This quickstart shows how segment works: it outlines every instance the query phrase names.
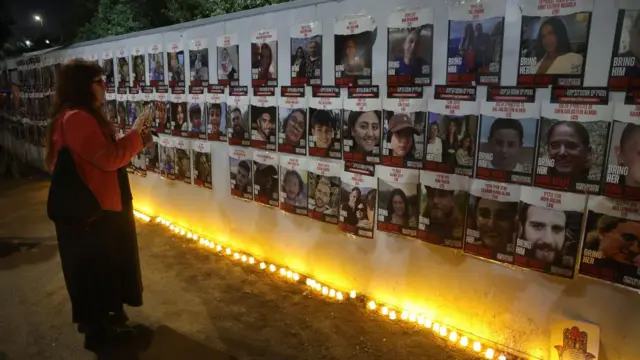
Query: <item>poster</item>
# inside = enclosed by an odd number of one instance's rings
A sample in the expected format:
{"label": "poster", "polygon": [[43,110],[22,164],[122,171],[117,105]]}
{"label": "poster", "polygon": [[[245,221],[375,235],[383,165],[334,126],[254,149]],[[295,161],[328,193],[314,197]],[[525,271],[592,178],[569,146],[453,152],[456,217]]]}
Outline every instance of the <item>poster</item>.
{"label": "poster", "polygon": [[131,50],[131,61],[133,73],[133,87],[139,87],[146,84],[145,55],[145,51],[144,47],[140,46],[134,46]]}
{"label": "poster", "polygon": [[167,134],[171,134],[171,125],[169,117],[170,109],[170,100],[169,102],[170,95],[166,86],[160,86],[156,88],[156,95],[155,116],[154,127],[157,133],[161,134],[162,133]]}
{"label": "poster", "polygon": [[599,279],[634,289],[640,289],[640,203],[597,196],[590,196],[588,202],[588,214],[582,241],[582,253],[579,274],[590,277]]}
{"label": "poster", "polygon": [[640,159],[637,155],[640,148],[640,89],[631,89],[627,91],[624,103],[615,103],[611,140],[608,147],[608,156],[603,188],[603,195],[610,197],[640,202]]}
{"label": "poster", "polygon": [[369,86],[367,87],[350,87],[348,90],[348,96],[343,102],[344,107],[342,124],[343,132],[343,148],[344,160],[361,163],[366,163],[377,164],[381,162],[381,158],[382,116],[381,117],[382,102],[379,95],[379,90],[378,86]]}
{"label": "poster", "polygon": [[433,27],[434,17],[433,10],[429,8],[417,8],[415,9],[406,9],[394,12],[389,16],[388,21],[387,66],[387,85],[416,85],[427,86],[431,85],[433,49]]}
{"label": "poster", "polygon": [[308,173],[308,169],[309,163],[308,158],[295,156],[280,155],[280,209],[286,212],[294,214],[307,216],[308,192],[309,188]]}
{"label": "poster", "polygon": [[151,120],[148,124],[150,127],[153,127],[153,122],[156,116],[155,111],[155,102],[156,98],[153,87],[144,85],[140,88],[140,92],[139,96],[141,103],[141,113],[145,111],[145,110],[149,111],[149,115]]}
{"label": "poster", "polygon": [[140,91],[139,87],[130,87],[128,95],[128,111],[127,122],[125,125],[125,129],[130,129],[133,125],[138,117],[142,114],[142,105]]}
{"label": "poster", "polygon": [[239,70],[239,44],[237,34],[228,34],[217,37],[217,74],[218,84],[226,86],[238,86],[240,77]]}
{"label": "poster", "polygon": [[273,29],[262,29],[253,33],[251,41],[251,50],[252,86],[255,87],[265,86],[269,87],[278,85],[278,78],[277,74],[278,68],[278,43],[277,30]]}
{"label": "poster", "polygon": [[377,208],[377,230],[390,233],[413,237],[417,237],[419,202],[419,194],[418,194],[420,170],[414,169],[409,169],[381,166],[376,166],[376,175],[378,179],[377,187],[377,191],[379,198]]}
{"label": "poster", "polygon": [[382,161],[383,165],[389,166],[421,169],[423,162],[426,119],[427,100],[423,97],[423,87],[389,86],[387,95],[383,100],[383,108]]}
{"label": "poster", "polygon": [[189,139],[181,138],[176,138],[174,139],[176,158],[176,176],[177,180],[182,181],[188,184],[192,184],[191,171],[191,142]]}
{"label": "poster", "polygon": [[148,54],[148,70],[150,85],[155,87],[161,84],[165,84],[164,62],[163,49],[161,43],[154,43],[149,46],[147,50]]}
{"label": "poster", "polygon": [[160,135],[159,152],[159,157],[160,173],[161,177],[171,180],[176,180],[176,166],[175,162],[176,156],[174,138],[169,136],[164,135]]}
{"label": "poster", "polygon": [[254,201],[264,205],[267,205],[273,207],[279,207],[279,200],[280,196],[279,185],[279,174],[278,170],[280,161],[277,153],[262,151],[253,151],[253,167],[254,171],[253,181]]}
{"label": "poster", "polygon": [[250,100],[251,104],[251,109],[250,113],[251,121],[251,147],[264,150],[276,151],[276,140],[277,136],[276,132],[278,127],[276,87],[253,87],[253,95]]}
{"label": "poster", "polygon": [[449,25],[447,49],[447,84],[452,85],[500,85],[502,58],[503,40],[506,5],[506,0],[483,0],[481,1],[451,2],[449,8]]}
{"label": "poster", "polygon": [[519,226],[518,237],[516,243],[514,264],[523,267],[566,278],[573,278],[575,266],[577,262],[580,242],[583,213],[586,203],[586,195],[567,193],[545,189],[522,186],[521,191],[521,198],[518,218]]}
{"label": "poster", "polygon": [[185,62],[183,46],[181,41],[176,42],[171,42],[167,44],[167,58],[168,72],[167,74],[169,85],[172,88],[177,86],[181,87],[185,87]]}
{"label": "poster", "polygon": [[[103,65],[102,65],[104,73],[106,86],[107,88],[114,87],[116,83],[115,80],[115,72],[114,59],[112,50],[105,50],[103,53]],[[55,87],[55,75],[54,66],[55,65],[51,64],[50,71],[51,83],[51,87]]]}
{"label": "poster", "polygon": [[188,104],[188,113],[189,117],[188,121],[189,125],[189,137],[194,138],[206,138],[206,131],[207,125],[203,115],[204,102],[205,98],[204,89],[202,86],[196,86],[192,85],[189,87]]}
{"label": "poster", "polygon": [[372,17],[364,15],[345,15],[334,20],[334,54],[335,76],[335,84],[342,87],[363,86],[372,85],[372,52],[374,37],[374,31],[376,27],[375,21]]}
{"label": "poster", "polygon": [[593,0],[565,0],[552,2],[547,0],[520,0],[520,7],[522,11],[520,50],[517,85],[524,86],[549,87],[547,86],[579,87],[583,85],[583,80],[593,6]]}
{"label": "poster", "polygon": [[111,88],[111,91],[107,90],[105,94],[105,112],[107,116],[107,120],[112,124],[116,126],[119,124],[117,116],[117,102],[116,98],[115,89]]}
{"label": "poster", "polygon": [[149,172],[160,173],[159,154],[159,143],[160,139],[154,136],[152,145],[146,148],[145,148],[144,152],[146,156],[146,170]]}
{"label": "poster", "polygon": [[228,128],[227,126],[228,141],[230,145],[251,146],[251,124],[249,114],[249,101],[248,90],[246,86],[234,86],[229,88],[229,92],[227,104],[228,116]]}
{"label": "poster", "polygon": [[342,159],[342,148],[341,125],[343,102],[339,87],[311,87],[312,95],[309,99],[309,112],[308,139],[309,155],[317,157]]}
{"label": "poster", "polygon": [[302,155],[307,155],[307,111],[308,113],[306,93],[304,86],[282,86],[280,96],[278,100],[279,123],[278,140],[278,152]]}
{"label": "poster", "polygon": [[128,121],[128,93],[127,88],[118,88],[118,91],[116,95],[117,107],[118,128],[124,128]]}
{"label": "poster", "polygon": [[527,185],[532,184],[538,124],[540,115],[540,103],[536,101],[536,88],[498,87],[488,87],[486,100],[481,103],[481,112],[480,129],[475,173],[477,178],[501,182],[509,182]]}
{"label": "poster", "polygon": [[376,178],[373,176],[375,172],[374,165],[364,164],[355,164],[357,165],[346,167],[341,176],[339,224],[340,229],[346,233],[367,238],[373,238],[377,197],[377,185]]}
{"label": "poster", "polygon": [[520,185],[492,182],[476,179],[471,180],[469,202],[467,209],[466,231],[465,235],[464,252],[484,258],[510,264],[514,262],[514,254],[515,242],[518,231],[518,211],[521,187]]}
{"label": "poster", "polygon": [[130,86],[130,72],[128,54],[127,48],[123,47],[118,50],[117,54],[118,58],[117,57],[118,71],[118,87],[126,87]]}
{"label": "poster", "polygon": [[599,194],[601,190],[601,186],[604,163],[608,146],[609,130],[613,115],[613,107],[608,101],[609,96],[607,88],[591,88],[571,89],[554,87],[551,91],[551,98],[549,103],[542,104],[542,116],[540,122],[536,171],[534,182],[535,186],[580,193]]}
{"label": "poster", "polygon": [[470,178],[458,175],[437,173],[423,170],[420,174],[420,196],[418,222],[418,238],[429,243],[458,249],[462,249],[464,236],[466,214],[468,205]]}
{"label": "poster", "polygon": [[291,44],[291,85],[295,86],[306,85],[322,85],[322,26],[319,21],[299,24],[292,26],[290,30]]}
{"label": "poster", "polygon": [[227,122],[228,118],[227,107],[227,100],[224,86],[220,85],[209,84],[206,96],[206,102],[204,105],[204,117],[206,121],[206,139],[213,141],[218,141],[227,142]]}
{"label": "poster", "polygon": [[189,133],[189,126],[187,112],[187,107],[186,96],[184,87],[173,87],[171,90],[170,121],[172,131],[172,135],[177,136],[187,137]]}
{"label": "poster", "polygon": [[551,346],[550,353],[551,355],[550,360],[597,360],[599,356],[600,330],[599,326],[586,322],[570,319],[572,320],[562,320],[553,324],[550,333],[550,342]]}
{"label": "poster", "polygon": [[640,86],[640,57],[640,3],[630,1],[626,1],[618,4],[622,7],[618,12],[615,36],[613,41],[612,58],[610,68],[609,87],[611,91],[624,91],[629,87],[636,87]]}
{"label": "poster", "polygon": [[193,161],[194,183],[195,185],[211,189],[212,187],[212,168],[210,144],[209,142],[200,140],[192,140],[192,157]]}
{"label": "poster", "polygon": [[475,149],[478,127],[478,115],[480,108],[479,103],[476,98],[476,87],[456,87],[435,85],[434,89],[433,100],[429,99],[429,108],[428,121],[426,129],[426,149],[424,169],[437,172],[469,176],[473,175],[475,156]]}
{"label": "poster", "polygon": [[230,187],[232,197],[233,196],[249,200],[253,200],[252,179],[253,170],[252,163],[252,149],[232,147],[230,145],[229,150]]}
{"label": "poster", "polygon": [[209,56],[207,39],[203,38],[199,38],[197,39],[192,39],[189,43],[190,82],[191,86],[201,86],[206,87],[209,83]]}
{"label": "poster", "polygon": [[316,220],[338,225],[338,213],[340,190],[341,163],[339,162],[328,160],[309,159],[308,185],[309,189],[308,194],[308,216]]}

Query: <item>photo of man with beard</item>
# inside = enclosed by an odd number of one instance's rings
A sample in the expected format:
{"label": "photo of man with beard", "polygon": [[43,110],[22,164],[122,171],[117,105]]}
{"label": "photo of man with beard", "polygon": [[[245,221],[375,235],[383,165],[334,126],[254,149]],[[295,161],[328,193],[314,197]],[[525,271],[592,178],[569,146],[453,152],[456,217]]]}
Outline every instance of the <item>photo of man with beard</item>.
{"label": "photo of man with beard", "polygon": [[229,125],[229,132],[228,137],[230,141],[230,144],[245,145],[249,145],[249,133],[245,124],[246,124],[245,117],[242,112],[241,108],[237,107],[230,106],[229,109],[230,118]]}
{"label": "photo of man with beard", "polygon": [[264,148],[269,149],[269,145],[271,145],[275,151],[276,123],[277,123],[276,112],[276,107],[260,107],[251,105],[252,123],[252,146],[255,142],[264,143],[264,145],[257,145],[258,148]]}
{"label": "photo of man with beard", "polygon": [[253,201],[252,174],[252,165],[253,161],[250,158],[251,154],[242,148],[229,148],[230,191],[232,196]]}
{"label": "photo of man with beard", "polygon": [[464,231],[464,218],[468,196],[468,192],[462,191],[443,189],[423,185],[422,188],[421,204],[422,208],[420,224],[424,224],[425,237],[419,236],[430,243],[457,248],[462,248],[462,239]]}

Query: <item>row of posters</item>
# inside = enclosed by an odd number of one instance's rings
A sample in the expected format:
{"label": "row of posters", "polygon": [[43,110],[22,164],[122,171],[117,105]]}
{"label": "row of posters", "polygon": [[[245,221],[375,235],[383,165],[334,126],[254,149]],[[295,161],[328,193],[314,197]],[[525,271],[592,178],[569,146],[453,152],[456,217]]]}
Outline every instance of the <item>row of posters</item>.
{"label": "row of posters", "polygon": [[[581,87],[584,75],[594,0],[520,0],[518,8],[521,12],[520,43],[517,71],[517,85],[522,86],[546,87],[550,86]],[[186,86],[206,86],[210,83],[239,86],[240,72],[239,60],[241,40],[236,33],[218,36],[215,44],[209,44],[207,38],[189,39],[187,54],[181,41],[125,47],[84,55],[91,61],[102,61],[108,85],[121,87],[151,85]],[[476,1],[454,1],[450,3],[446,61],[447,85],[500,85],[502,68],[504,32],[512,30],[505,27],[506,0],[480,0]],[[434,13],[432,8],[401,9],[387,18],[387,84],[392,85],[431,85],[434,36]],[[363,15],[345,15],[333,21],[335,86],[371,85],[376,22],[372,17]],[[640,85],[640,4],[626,1],[619,13],[613,45],[609,85],[612,90],[623,91],[629,86]],[[323,42],[322,24],[318,21],[294,25],[290,31],[290,52],[291,85],[322,85]],[[278,86],[278,58],[278,43],[280,34],[275,29],[262,29],[253,33],[251,40],[251,86]],[[37,75],[36,68],[53,64],[23,62],[21,68],[29,70],[19,73],[26,87],[49,86],[53,77],[48,70]],[[209,45],[215,45],[217,64],[210,64]],[[189,62],[189,74],[185,70],[185,62]],[[210,65],[215,65],[215,71],[209,71]]]}

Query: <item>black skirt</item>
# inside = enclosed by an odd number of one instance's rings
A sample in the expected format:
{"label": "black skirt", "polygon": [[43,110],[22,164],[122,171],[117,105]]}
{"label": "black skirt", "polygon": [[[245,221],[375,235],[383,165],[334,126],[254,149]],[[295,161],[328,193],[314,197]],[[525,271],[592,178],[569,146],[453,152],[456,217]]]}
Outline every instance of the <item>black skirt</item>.
{"label": "black skirt", "polygon": [[142,284],[137,240],[131,193],[127,173],[123,168],[118,171],[123,208],[121,212],[103,211],[99,217],[87,225],[65,226],[56,224],[56,228],[63,273],[72,305],[73,323],[89,323],[102,320],[110,312],[116,312],[122,309],[122,305],[142,306]]}

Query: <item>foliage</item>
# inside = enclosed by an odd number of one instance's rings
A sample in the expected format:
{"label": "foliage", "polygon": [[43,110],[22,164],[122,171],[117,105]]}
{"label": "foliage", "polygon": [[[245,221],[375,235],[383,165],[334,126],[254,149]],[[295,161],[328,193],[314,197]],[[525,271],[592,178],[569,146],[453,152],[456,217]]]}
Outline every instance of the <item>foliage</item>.
{"label": "foliage", "polygon": [[166,8],[164,10],[166,16],[174,23],[178,23],[230,13],[286,2],[290,0],[167,0]]}

